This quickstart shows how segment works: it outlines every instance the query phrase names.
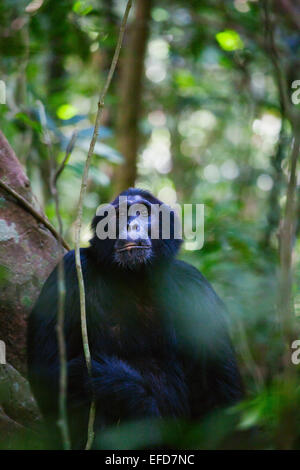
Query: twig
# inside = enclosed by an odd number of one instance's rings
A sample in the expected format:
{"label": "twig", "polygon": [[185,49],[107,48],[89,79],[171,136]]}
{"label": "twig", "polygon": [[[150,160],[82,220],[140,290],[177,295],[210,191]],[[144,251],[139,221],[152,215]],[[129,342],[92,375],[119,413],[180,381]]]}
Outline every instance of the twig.
{"label": "twig", "polygon": [[0,186],[16,199],[25,209],[47,228],[53,234],[55,238],[59,241],[61,240],[62,245],[63,245],[69,252],[70,248],[66,241],[60,238],[59,234],[49,221],[33,208],[30,203],[13,189],[2,180],[0,180]]}
{"label": "twig", "polygon": [[292,260],[293,240],[295,232],[295,202],[296,180],[296,170],[300,147],[300,136],[298,128],[298,117],[294,110],[288,95],[288,89],[283,67],[280,61],[274,37],[274,26],[271,21],[269,7],[269,0],[264,0],[263,2],[265,25],[267,36],[269,43],[268,47],[275,72],[283,114],[291,123],[294,138],[290,160],[290,167],[289,178],[286,197],[286,204],[280,230],[280,265],[281,269],[280,278],[279,303],[279,312],[281,316],[282,326],[286,341],[291,341],[291,303],[292,281]]}
{"label": "twig", "polygon": [[74,147],[77,137],[77,131],[75,130],[72,134],[71,138],[67,146],[65,156],[62,162],[55,172],[53,179],[53,184],[55,185],[60,175],[64,169],[66,164],[68,163],[69,159]]}
{"label": "twig", "polygon": [[286,121],[282,107],[281,108],[281,127],[275,155],[271,157],[270,162],[273,169],[273,175],[272,175],[274,183],[269,195],[269,207],[267,217],[267,221],[268,221],[262,241],[263,246],[268,249],[270,247],[271,237],[274,231],[278,231],[280,219],[280,209],[279,200],[283,185],[283,177],[282,162],[285,157],[286,151],[286,132],[285,125]]}
{"label": "twig", "polygon": [[[64,332],[64,321],[65,313],[64,309],[66,292],[64,269],[64,261],[62,257],[57,266],[58,288],[58,304],[56,328],[59,359],[59,394],[58,401],[59,417],[57,423],[61,433],[63,447],[66,451],[71,449],[71,444],[69,432],[67,412],[67,369],[66,346]],[[54,156],[50,132],[48,129],[45,109],[42,102],[38,100],[40,119],[43,129],[44,140],[48,153],[48,161],[50,172],[49,185],[51,194],[55,202],[55,207],[56,215],[59,227],[59,236],[62,240],[63,228],[59,205],[59,198],[56,184],[57,180],[57,173],[55,169],[56,164]],[[66,155],[64,162],[70,156],[71,150]],[[60,167],[63,171],[64,164]],[[68,144],[67,151],[70,146]]]}
{"label": "twig", "polygon": [[[99,131],[100,122],[104,105],[104,100],[112,79],[116,67],[123,39],[128,16],[132,5],[132,0],[128,0],[120,29],[118,40],[110,68],[103,90],[100,95],[98,103],[98,107],[93,134],[85,164],[82,180],[79,200],[77,217],[75,225],[75,255],[79,289],[80,299],[81,325],[84,354],[89,375],[91,375],[92,371],[91,357],[88,338],[86,314],[85,293],[84,282],[80,257],[80,235],[82,223],[83,202],[86,193],[88,173],[91,159]],[[88,435],[85,449],[87,450],[91,448],[94,438],[94,433],[93,428],[95,416],[95,402],[93,399],[90,410],[88,429]]]}
{"label": "twig", "polygon": [[[64,268],[64,262],[63,257],[58,264],[57,270],[58,274],[58,301],[57,322],[56,327],[60,367],[59,372],[59,401],[58,399],[59,413],[58,426],[61,432],[63,447],[66,451],[71,449],[71,443],[68,424],[67,409],[67,382],[68,378],[67,373],[67,363],[66,346],[64,332],[65,304],[66,288]],[[53,154],[51,151],[51,144],[50,140],[47,146],[49,151],[50,175],[50,190],[55,203],[56,215],[59,227],[59,235],[62,240],[63,232],[63,225],[60,213],[59,201],[59,197],[56,184],[57,178],[57,173],[55,170],[55,162]],[[71,151],[70,149],[68,157],[69,158]],[[61,171],[62,171],[64,167],[63,165]]]}
{"label": "twig", "polygon": [[288,119],[292,120],[292,110],[290,100],[288,94],[287,83],[285,79],[284,69],[282,65],[279,61],[279,57],[277,48],[274,37],[274,32],[273,25],[271,21],[269,9],[269,0],[263,0],[263,5],[266,37],[267,41],[266,45],[266,49],[270,56],[275,72],[275,77],[277,82],[280,98],[281,106],[283,110],[284,114]]}
{"label": "twig", "polygon": [[291,164],[287,190],[285,210],[280,231],[280,262],[281,266],[280,301],[279,308],[282,314],[285,318],[285,332],[288,339],[290,339],[291,333],[290,329],[292,308],[291,303],[292,281],[292,259],[293,243],[296,227],[296,216],[295,212],[296,200],[295,196],[296,190],[296,173],[297,163],[300,152],[300,135],[299,130],[295,129],[295,135],[292,148],[290,160]]}
{"label": "twig", "polygon": [[[62,258],[58,264],[58,304],[57,323],[56,327],[58,344],[60,366],[59,385],[59,416],[58,425],[61,431],[64,450],[71,450],[71,444],[68,425],[67,412],[67,365],[66,348],[64,332],[64,311],[66,291],[66,287],[64,271],[64,262]],[[58,197],[56,203],[56,213],[59,214],[59,208]],[[60,231],[62,227],[60,222]],[[60,214],[59,219],[61,220]]]}
{"label": "twig", "polygon": [[[67,409],[67,382],[68,380],[67,367],[66,346],[64,332],[64,323],[65,313],[64,309],[66,292],[66,287],[64,269],[64,262],[63,257],[57,265],[58,288],[58,299],[57,322],[56,326],[58,349],[60,369],[59,370],[59,397],[58,402],[59,414],[59,418],[57,423],[61,433],[63,447],[66,451],[71,449],[71,443],[68,424]],[[57,170],[54,156],[50,132],[48,130],[46,114],[44,106],[42,102],[38,101],[40,120],[43,128],[44,140],[48,153],[48,160],[50,172],[50,179],[49,183],[50,191],[55,203],[55,207],[56,215],[59,227],[59,234],[60,240],[62,240],[63,228],[62,218],[60,214],[59,199],[57,188],[57,180],[69,159],[74,146],[77,135],[76,130],[72,135],[70,141],[67,146],[65,158]]]}
{"label": "twig", "polygon": [[[291,342],[295,333],[294,329],[292,301],[292,289],[293,275],[292,264],[293,242],[295,231],[295,201],[297,161],[299,156],[300,148],[300,135],[298,123],[298,115],[294,110],[288,95],[288,89],[283,67],[279,60],[279,57],[274,38],[273,29],[274,25],[270,21],[269,4],[268,0],[264,0],[263,4],[265,16],[265,26],[269,38],[271,58],[274,67],[280,95],[281,104],[283,107],[285,116],[289,119],[294,137],[290,159],[290,165],[285,209],[281,224],[279,241],[280,239],[280,268],[279,291],[278,312],[280,316],[284,345],[283,357],[282,361],[284,368],[284,372],[283,383],[287,385],[285,392],[285,397],[286,403],[292,402],[294,396],[292,390],[291,384],[296,383],[295,368],[291,367],[290,350]],[[286,406],[281,410],[276,436],[278,447],[282,449],[291,449],[294,443],[294,438],[297,427],[297,422],[295,418],[295,414],[291,413],[291,407]]]}

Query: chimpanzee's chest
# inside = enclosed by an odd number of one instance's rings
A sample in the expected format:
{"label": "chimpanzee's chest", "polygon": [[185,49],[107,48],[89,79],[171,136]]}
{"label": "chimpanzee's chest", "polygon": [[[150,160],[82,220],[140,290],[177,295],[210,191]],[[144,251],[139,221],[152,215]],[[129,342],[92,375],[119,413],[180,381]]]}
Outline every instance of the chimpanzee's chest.
{"label": "chimpanzee's chest", "polygon": [[125,358],[138,359],[140,356],[145,357],[163,356],[169,353],[174,344],[174,334],[166,321],[164,313],[157,307],[145,301],[134,302],[136,303],[125,304],[121,310],[112,312],[109,317],[107,323],[107,339],[115,353]]}
{"label": "chimpanzee's chest", "polygon": [[134,285],[130,285],[126,282],[106,279],[97,289],[98,298],[95,304],[88,302],[88,327],[91,346],[93,354],[101,354],[114,355],[120,358],[135,361],[139,358],[148,359],[169,357],[176,351],[176,339],[169,313],[162,307],[155,289],[151,285],[143,283],[137,281]]}

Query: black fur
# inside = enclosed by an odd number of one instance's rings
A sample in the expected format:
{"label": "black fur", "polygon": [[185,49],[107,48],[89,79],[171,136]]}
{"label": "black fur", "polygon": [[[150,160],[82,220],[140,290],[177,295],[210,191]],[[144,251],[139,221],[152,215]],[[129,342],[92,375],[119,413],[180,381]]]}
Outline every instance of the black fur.
{"label": "black fur", "polygon": [[[96,431],[106,425],[144,417],[181,417],[198,419],[215,408],[232,404],[242,397],[240,376],[227,330],[224,305],[201,273],[191,266],[174,258],[180,246],[180,240],[152,240],[151,258],[136,264],[134,269],[116,262],[114,256],[114,241],[98,239],[94,237],[89,248],[81,249],[81,259],[85,284],[87,320],[93,372],[92,380],[88,378],[83,352],[81,336],[79,296],[74,254],[73,250],[64,256],[64,263],[67,294],[65,304],[65,332],[68,366],[68,412],[74,447],[80,447],[85,443],[88,411],[92,392],[98,403],[96,417]],[[57,270],[55,269],[46,282],[30,317],[28,328],[28,363],[30,384],[50,427],[57,421],[59,364],[56,334],[57,298]],[[160,202],[147,192],[131,188],[124,194],[146,201],[151,204]],[[92,223],[95,230],[97,222],[97,216]],[[118,205],[118,198],[112,203]]]}

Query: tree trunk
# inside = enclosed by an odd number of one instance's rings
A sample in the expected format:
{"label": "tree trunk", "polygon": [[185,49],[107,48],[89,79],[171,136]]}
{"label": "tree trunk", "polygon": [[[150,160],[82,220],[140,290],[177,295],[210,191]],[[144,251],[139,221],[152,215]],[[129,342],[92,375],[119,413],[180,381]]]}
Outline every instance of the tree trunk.
{"label": "tree trunk", "polygon": [[[0,342],[0,449],[35,448],[39,441],[39,424],[41,419],[38,408],[31,394],[29,385],[23,376],[26,372],[26,320],[45,280],[61,257],[61,249],[57,240],[51,232],[25,208],[5,189],[0,186]],[[30,183],[20,163],[2,133],[0,131],[0,180],[29,202],[32,207],[40,214],[45,217],[31,191]]]}
{"label": "tree trunk", "polygon": [[142,89],[144,70],[144,61],[149,29],[151,6],[151,0],[139,0],[136,4],[135,18],[129,30],[127,44],[124,50],[124,55],[121,61],[121,68],[119,86],[119,97],[120,101],[118,106],[117,123],[117,140],[118,148],[124,157],[124,163],[117,168],[115,176],[115,189],[117,193],[135,184],[137,156],[140,137],[138,125],[141,110],[142,96]]}
{"label": "tree trunk", "polygon": [[[0,339],[6,344],[6,359],[19,371],[24,374],[26,370],[26,320],[45,280],[56,264],[61,256],[61,251],[58,241],[46,227],[18,203],[15,198],[4,189],[0,188]],[[20,163],[2,133],[0,131],[0,180],[4,182],[27,200],[39,213],[43,215],[41,210],[31,191],[30,183]]]}

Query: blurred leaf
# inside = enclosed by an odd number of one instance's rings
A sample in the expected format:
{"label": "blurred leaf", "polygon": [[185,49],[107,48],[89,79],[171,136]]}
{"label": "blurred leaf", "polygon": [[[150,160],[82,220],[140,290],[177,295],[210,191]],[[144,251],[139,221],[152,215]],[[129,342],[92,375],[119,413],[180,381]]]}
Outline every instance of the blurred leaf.
{"label": "blurred leaf", "polygon": [[175,81],[177,85],[181,88],[188,88],[192,87],[196,85],[195,77],[188,71],[184,70],[180,70],[182,71],[178,71],[175,76]]}
{"label": "blurred leaf", "polygon": [[[80,138],[87,139],[87,138],[91,139],[93,135],[94,129],[94,127],[88,127],[90,128],[83,129],[78,132],[77,136],[80,140]],[[112,131],[111,129],[107,127],[101,126],[99,130],[98,139],[103,139],[112,137]]]}
{"label": "blurred leaf", "polygon": [[227,51],[233,51],[244,48],[244,44],[242,40],[237,32],[233,30],[226,30],[216,34],[216,38],[221,48]]}
{"label": "blurred leaf", "polygon": [[82,115],[76,114],[76,115],[69,119],[65,119],[61,120],[60,124],[61,126],[74,125],[83,120],[87,119],[87,115]]}
{"label": "blurred leaf", "polygon": [[80,2],[79,0],[75,2],[73,6],[73,11],[79,15],[85,16],[93,10],[93,6],[88,4],[87,2],[82,0]]}
{"label": "blurred leaf", "polygon": [[76,115],[78,111],[77,110],[73,105],[69,104],[64,104],[60,106],[59,107],[56,112],[58,117],[63,120],[68,120],[72,118]]}
{"label": "blurred leaf", "polygon": [[28,13],[35,13],[43,4],[44,0],[33,0],[26,6],[25,11]]}
{"label": "blurred leaf", "polygon": [[[114,149],[105,144],[104,144],[100,142],[96,142],[94,153],[95,154],[101,157],[108,159],[110,162],[119,164],[122,163],[123,159],[122,155]],[[83,151],[88,152],[90,145],[90,140],[88,139],[82,139],[77,141],[77,147],[81,148]]]}
{"label": "blurred leaf", "polygon": [[[110,180],[108,176],[104,173],[94,166],[90,166],[89,176],[93,181],[95,183],[102,186],[107,186],[110,182]],[[75,162],[77,163],[69,164],[67,166],[68,168],[74,171],[74,172],[78,177],[82,177],[82,176],[84,169],[84,162]]]}
{"label": "blurred leaf", "polygon": [[27,125],[28,126],[35,130],[39,133],[42,131],[42,127],[40,123],[31,119],[30,118],[27,114],[23,113],[20,112],[15,115],[15,118],[21,121]]}

